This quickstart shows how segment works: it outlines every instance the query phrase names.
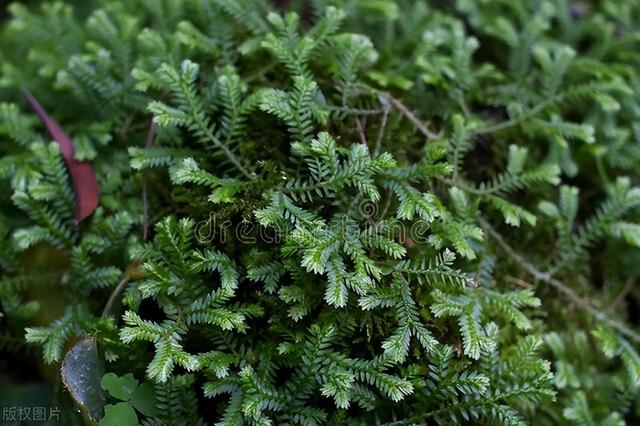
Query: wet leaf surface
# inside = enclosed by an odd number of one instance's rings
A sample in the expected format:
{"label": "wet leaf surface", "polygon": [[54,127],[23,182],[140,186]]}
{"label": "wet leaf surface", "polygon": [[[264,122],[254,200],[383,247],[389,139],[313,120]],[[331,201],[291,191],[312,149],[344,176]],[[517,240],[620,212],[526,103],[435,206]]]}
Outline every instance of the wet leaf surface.
{"label": "wet leaf surface", "polygon": [[94,338],[87,338],[79,342],[69,350],[63,361],[61,369],[61,376],[64,384],[77,404],[84,410],[91,420],[96,421],[102,417],[104,411],[105,399],[105,395],[100,383],[103,375],[103,366],[98,354],[96,342]]}

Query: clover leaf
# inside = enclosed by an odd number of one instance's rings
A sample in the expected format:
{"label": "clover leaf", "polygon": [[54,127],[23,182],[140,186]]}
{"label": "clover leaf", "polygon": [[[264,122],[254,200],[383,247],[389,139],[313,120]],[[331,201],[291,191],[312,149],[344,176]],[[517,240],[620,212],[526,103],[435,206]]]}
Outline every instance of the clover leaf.
{"label": "clover leaf", "polygon": [[105,414],[100,422],[100,426],[129,426],[138,424],[138,412],[146,416],[154,416],[156,411],[155,391],[152,385],[148,383],[139,384],[138,380],[130,373],[120,377],[113,373],[107,373],[102,377],[101,384],[102,388],[108,392],[112,397],[122,401],[115,404],[108,404],[105,408]]}

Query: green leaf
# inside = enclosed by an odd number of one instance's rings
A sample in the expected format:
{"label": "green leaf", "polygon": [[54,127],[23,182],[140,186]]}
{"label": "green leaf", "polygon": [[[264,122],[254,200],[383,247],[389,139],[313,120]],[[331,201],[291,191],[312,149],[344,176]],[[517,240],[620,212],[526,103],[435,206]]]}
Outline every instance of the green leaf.
{"label": "green leaf", "polygon": [[134,378],[133,374],[129,373],[119,378],[115,373],[110,372],[105,374],[100,382],[101,386],[104,390],[108,391],[110,395],[123,401],[129,401],[138,386],[138,381]]}
{"label": "green leaf", "polygon": [[138,426],[138,419],[134,409],[129,402],[120,402],[114,405],[110,404],[105,407],[105,416],[100,421],[100,426]]}
{"label": "green leaf", "polygon": [[624,222],[620,222],[610,225],[610,231],[612,235],[618,237],[622,237],[628,243],[636,247],[640,247],[640,226],[639,224]]}
{"label": "green leaf", "polygon": [[131,402],[134,408],[136,409],[146,416],[151,417],[156,416],[156,397],[154,387],[149,383],[143,383],[135,390],[131,397]]}

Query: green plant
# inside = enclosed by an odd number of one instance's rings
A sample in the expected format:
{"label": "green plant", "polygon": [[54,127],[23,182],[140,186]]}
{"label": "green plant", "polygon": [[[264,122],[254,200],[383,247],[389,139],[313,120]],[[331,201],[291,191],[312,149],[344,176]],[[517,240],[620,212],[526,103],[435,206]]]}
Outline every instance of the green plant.
{"label": "green plant", "polygon": [[[17,335],[42,346],[46,364],[60,363],[77,338],[94,335],[107,371],[101,385],[111,395],[100,424],[451,424],[632,424],[637,420],[640,369],[636,278],[640,272],[640,187],[639,10],[637,1],[495,1],[325,0],[270,2],[258,0],[201,0],[67,1],[26,6],[12,2],[0,40],[0,154],[0,178],[10,190],[0,196],[0,301],[2,308],[0,346],[15,350],[3,367],[17,359],[25,345],[11,344]],[[56,137],[41,129],[19,91],[27,87],[73,140],[75,161],[90,161],[100,186],[100,205],[86,221],[73,222],[78,199]],[[54,394],[72,423],[72,403],[63,390]]]}
{"label": "green plant", "polygon": [[101,380],[101,387],[109,393],[114,398],[120,401],[114,404],[109,404],[105,406],[105,414],[99,425],[134,425],[138,424],[138,419],[136,410],[146,416],[152,417],[157,415],[155,392],[152,385],[145,383],[139,385],[137,380],[130,373],[120,377],[113,373],[106,373]]}

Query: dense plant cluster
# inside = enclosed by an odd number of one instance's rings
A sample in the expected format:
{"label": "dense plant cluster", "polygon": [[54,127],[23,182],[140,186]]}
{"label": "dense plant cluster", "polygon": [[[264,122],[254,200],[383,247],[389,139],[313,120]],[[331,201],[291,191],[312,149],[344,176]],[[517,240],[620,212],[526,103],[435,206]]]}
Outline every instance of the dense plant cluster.
{"label": "dense plant cluster", "polygon": [[[58,366],[75,342],[94,337],[104,368],[101,384],[106,404],[96,420],[103,424],[339,424],[635,424],[640,380],[637,277],[640,272],[640,73],[640,3],[636,1],[516,0],[459,1],[325,0],[270,2],[259,0],[196,0],[66,1],[11,3],[0,37],[0,179],[5,190],[0,196],[0,347],[3,353],[0,388],[14,389],[20,369],[52,382],[48,403],[61,406],[64,424],[82,424],[69,392],[61,382]],[[100,188],[100,204],[91,217],[78,223],[74,215],[77,198],[58,144],[42,126],[20,92],[26,87],[73,139],[75,160],[92,163]]]}

